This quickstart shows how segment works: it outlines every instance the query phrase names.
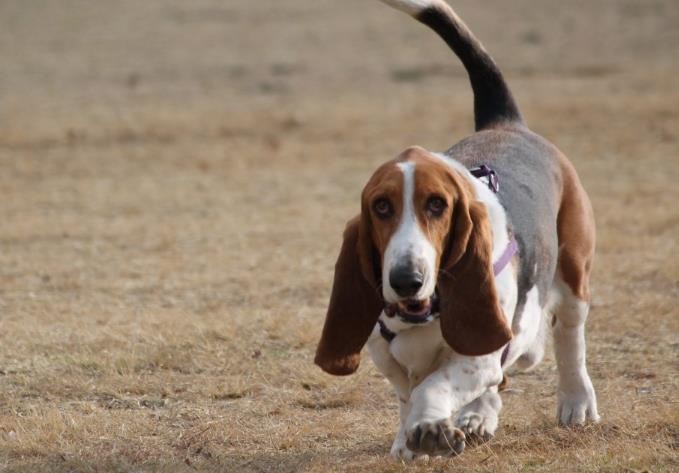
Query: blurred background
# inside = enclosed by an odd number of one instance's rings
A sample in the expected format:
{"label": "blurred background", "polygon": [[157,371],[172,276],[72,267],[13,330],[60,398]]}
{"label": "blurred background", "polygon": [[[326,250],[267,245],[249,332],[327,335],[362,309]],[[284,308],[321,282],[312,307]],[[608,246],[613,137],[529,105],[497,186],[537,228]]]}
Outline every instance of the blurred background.
{"label": "blurred background", "polygon": [[[312,363],[344,223],[359,211],[359,192],[374,168],[411,143],[442,151],[472,131],[472,97],[465,71],[433,32],[376,1],[85,1],[0,1],[0,469],[7,471],[182,470],[253,471],[390,471],[397,465],[385,459],[397,424],[397,402],[367,359],[356,376],[340,380],[322,374]],[[679,213],[677,209],[679,170],[679,5],[675,0],[457,1],[451,3],[499,63],[531,128],[553,142],[572,159],[594,202],[599,236],[589,336],[589,361],[604,423],[578,433],[554,427],[555,375],[551,356],[533,374],[513,376],[498,439],[455,460],[460,470],[513,470],[529,465],[537,471],[676,469],[679,323]]]}

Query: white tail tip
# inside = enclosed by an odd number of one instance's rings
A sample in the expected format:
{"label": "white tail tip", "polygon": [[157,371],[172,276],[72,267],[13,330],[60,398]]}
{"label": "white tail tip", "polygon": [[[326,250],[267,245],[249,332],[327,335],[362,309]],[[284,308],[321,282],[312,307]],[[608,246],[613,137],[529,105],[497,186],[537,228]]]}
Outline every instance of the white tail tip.
{"label": "white tail tip", "polygon": [[424,9],[441,5],[445,2],[442,0],[379,0],[384,3],[404,12],[412,16],[416,15]]}

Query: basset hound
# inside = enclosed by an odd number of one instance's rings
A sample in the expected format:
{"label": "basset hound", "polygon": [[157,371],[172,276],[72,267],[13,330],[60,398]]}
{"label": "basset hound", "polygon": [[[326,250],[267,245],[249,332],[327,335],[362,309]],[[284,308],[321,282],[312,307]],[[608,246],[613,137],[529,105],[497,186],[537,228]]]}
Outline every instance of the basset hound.
{"label": "basset hound", "polygon": [[391,448],[391,455],[409,460],[421,455],[440,456],[460,454],[466,442],[487,440],[495,434],[502,402],[497,391],[505,370],[513,365],[528,370],[541,361],[547,332],[551,322],[558,372],[557,422],[568,425],[598,420],[596,397],[585,363],[585,323],[589,308],[589,277],[594,254],[595,230],[592,207],[572,165],[556,147],[527,128],[507,84],[492,58],[444,0],[381,0],[431,27],[452,49],[467,69],[474,94],[475,132],[441,154],[412,146],[378,168],[363,189],[360,215],[348,222],[337,262],[329,307],[314,361],[326,372],[344,376],[357,371],[361,349],[366,345],[375,365],[394,386],[400,405],[400,427]]}

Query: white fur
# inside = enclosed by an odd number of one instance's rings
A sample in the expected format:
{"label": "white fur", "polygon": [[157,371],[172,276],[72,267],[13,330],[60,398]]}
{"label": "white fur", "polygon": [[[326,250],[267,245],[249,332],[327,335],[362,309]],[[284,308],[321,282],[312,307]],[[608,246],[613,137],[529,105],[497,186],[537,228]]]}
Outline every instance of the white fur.
{"label": "white fur", "polygon": [[512,325],[513,337],[510,343],[510,347],[505,362],[505,366],[509,367],[524,354],[531,349],[538,337],[542,320],[544,316],[542,307],[540,305],[540,295],[537,287],[533,286],[526,294],[526,300],[521,315],[516,322]]}
{"label": "white fur", "polygon": [[476,399],[464,407],[460,412],[455,422],[456,427],[460,428],[466,435],[475,435],[481,438],[485,438],[494,435],[499,423],[499,413],[502,407],[502,401],[498,393],[496,388],[490,388]]}
{"label": "white fur", "polygon": [[[420,425],[436,422],[462,410],[466,428],[474,428],[476,433],[480,432],[492,434],[497,426],[497,415],[488,405],[499,407],[497,403],[478,403],[473,406],[483,406],[482,412],[476,413],[470,403],[492,391],[502,378],[501,357],[502,349],[485,356],[469,357],[455,353],[443,340],[438,319],[424,326],[407,324],[382,314],[381,318],[390,330],[398,334],[391,343],[387,343],[376,326],[367,344],[370,355],[378,368],[394,386],[401,403],[401,423],[391,450],[392,455],[406,459],[413,459],[416,455],[406,447],[407,435]],[[424,236],[415,217],[412,203],[415,163],[406,162],[399,165],[404,173],[404,216],[386,251],[384,269],[386,275],[398,256],[413,254],[424,255],[431,259],[426,262],[434,268],[436,254],[431,244]],[[478,199],[486,205],[493,234],[493,256],[498,259],[510,241],[506,229],[506,215],[496,196],[473,176],[460,164],[447,158],[440,157],[472,184]],[[496,285],[502,306],[510,322],[517,302],[517,287],[515,273],[511,267],[506,267],[496,278]],[[433,281],[426,283],[428,294],[433,293],[436,278],[432,268]],[[385,298],[390,295],[385,278]],[[463,409],[468,404],[472,407]]]}
{"label": "white fur", "polygon": [[[494,279],[502,307],[514,332],[505,364],[501,366],[501,350],[484,356],[468,357],[455,353],[443,340],[438,319],[424,326],[408,324],[381,314],[380,319],[398,336],[389,344],[381,335],[377,324],[367,344],[373,362],[393,385],[400,400],[400,425],[391,450],[391,455],[405,459],[414,459],[417,455],[406,447],[408,436],[419,426],[427,426],[456,414],[455,425],[467,433],[484,437],[493,435],[498,425],[498,414],[502,404],[497,393],[497,385],[502,378],[502,371],[515,363],[522,368],[530,368],[539,362],[543,355],[546,312],[555,314],[556,320],[554,330],[555,348],[559,374],[558,405],[557,418],[562,424],[578,424],[598,419],[595,393],[585,366],[584,324],[588,311],[588,305],[576,297],[565,283],[557,276],[549,293],[546,308],[541,307],[538,287],[533,287],[527,293],[525,305],[517,320],[513,320],[517,302],[517,283],[515,267],[508,266]],[[494,261],[499,258],[509,242],[506,213],[494,193],[482,182],[474,177],[460,163],[442,155],[436,155],[471,184],[478,200],[486,206],[492,232]],[[423,236],[414,217],[408,216],[401,228],[397,248],[409,248],[407,238],[413,238],[421,245]],[[403,163],[405,182],[404,199],[412,201],[415,163]],[[403,206],[412,212],[411,202]]]}
{"label": "white fur", "polygon": [[595,422],[599,420],[596,397],[594,389],[586,367],[584,326],[589,310],[589,305],[584,301],[576,297],[570,288],[561,278],[558,273],[549,295],[548,311],[554,314],[555,320],[553,330],[555,354],[559,376],[558,389],[557,420],[562,424],[568,425],[575,424],[584,424],[588,419]]}
{"label": "white fur", "polygon": [[[457,354],[445,343],[441,335],[439,321],[425,326],[402,331],[391,343],[386,342],[377,329],[372,334],[367,346],[374,363],[393,385],[399,398],[401,418],[399,428],[391,449],[392,456],[412,460],[416,455],[406,447],[407,436],[420,425],[446,419],[498,384],[502,378],[500,363],[501,350],[485,356],[469,357]],[[491,414],[483,412],[483,417],[489,421],[480,423],[489,434],[494,433],[496,422]],[[466,410],[466,419],[472,418],[473,412]]]}
{"label": "white fur", "polygon": [[426,8],[436,6],[441,6],[444,2],[440,0],[380,0],[384,3],[408,14],[413,16]]}
{"label": "white fur", "polygon": [[384,256],[383,271],[384,276],[383,287],[383,295],[386,302],[395,303],[401,299],[391,286],[388,275],[395,266],[407,260],[413,262],[415,267],[424,266],[424,280],[422,286],[413,298],[423,300],[433,295],[435,288],[437,276],[436,271],[436,250],[422,231],[418,222],[414,206],[414,176],[415,164],[411,162],[404,162],[397,165],[403,173],[404,182],[403,189],[403,209],[401,219],[398,227],[387,246]]}

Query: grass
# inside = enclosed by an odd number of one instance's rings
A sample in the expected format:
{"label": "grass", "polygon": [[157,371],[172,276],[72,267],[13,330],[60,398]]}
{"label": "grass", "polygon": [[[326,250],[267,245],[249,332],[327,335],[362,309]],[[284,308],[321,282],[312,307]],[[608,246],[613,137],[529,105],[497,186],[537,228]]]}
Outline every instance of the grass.
{"label": "grass", "polygon": [[[341,7],[322,3],[308,9],[298,1],[274,8],[272,2],[250,7],[204,2],[191,8],[164,2],[122,2],[107,24],[92,28],[104,5],[93,1],[70,16],[54,7],[34,11],[16,3],[1,7],[12,21],[0,51],[8,69],[0,95],[12,120],[0,120],[0,449],[0,471],[312,471],[588,471],[669,472],[679,468],[678,348],[679,321],[678,190],[679,121],[676,65],[655,51],[662,38],[674,45],[671,1],[643,13],[642,29],[620,38],[606,21],[600,26],[611,49],[611,73],[578,74],[591,67],[583,40],[555,31],[575,45],[559,66],[552,63],[550,35],[542,31],[539,43],[521,41],[534,17],[512,23],[506,43],[492,37],[493,15],[472,2],[460,2],[491,50],[497,49],[530,124],[571,156],[594,202],[599,235],[588,336],[589,367],[598,394],[602,423],[572,430],[555,426],[555,363],[550,355],[534,373],[512,376],[497,438],[452,460],[405,465],[387,457],[399,411],[391,390],[366,357],[357,375],[347,378],[328,377],[312,364],[344,222],[358,211],[360,189],[374,167],[410,143],[440,150],[470,132],[471,116],[466,79],[459,73],[421,74],[404,82],[390,79],[393,70],[448,71],[449,57],[444,48],[423,59],[432,46],[430,35],[372,5],[366,7],[366,21],[350,45],[340,39],[359,21]],[[237,16],[263,21],[260,37],[241,40],[262,54],[260,65],[230,40],[244,34],[248,23],[232,23]],[[576,31],[590,31],[589,18],[616,2],[598,3],[573,13]],[[298,35],[336,42],[322,54]],[[391,42],[422,34],[401,52]],[[344,74],[354,66],[365,80],[357,84]],[[66,43],[68,52],[57,62],[53,48]],[[349,54],[360,46],[366,57]]]}

